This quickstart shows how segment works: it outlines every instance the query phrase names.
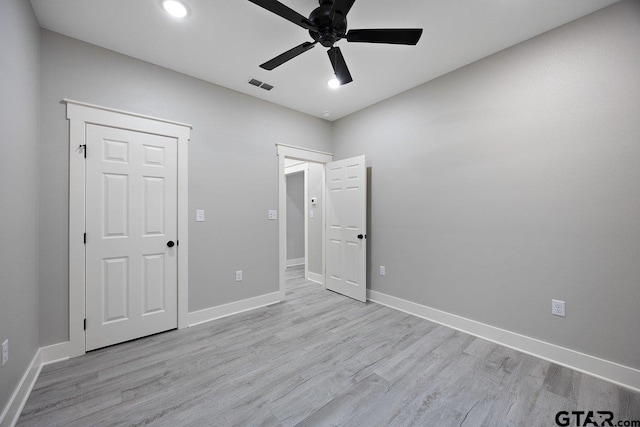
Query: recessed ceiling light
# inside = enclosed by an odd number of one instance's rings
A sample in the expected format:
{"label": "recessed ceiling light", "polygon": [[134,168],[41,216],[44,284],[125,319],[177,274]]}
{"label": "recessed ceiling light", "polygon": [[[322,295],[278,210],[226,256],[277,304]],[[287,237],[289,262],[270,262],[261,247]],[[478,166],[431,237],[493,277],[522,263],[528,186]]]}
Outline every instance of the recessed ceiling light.
{"label": "recessed ceiling light", "polygon": [[324,111],[322,114],[323,117],[325,118],[329,118],[331,116],[331,112],[329,111]]}
{"label": "recessed ceiling light", "polygon": [[334,77],[335,78],[331,78],[328,82],[328,86],[333,89],[338,89],[336,88],[340,87],[340,83],[338,79]]}
{"label": "recessed ceiling light", "polygon": [[173,16],[178,18],[182,18],[186,17],[187,13],[187,9],[184,4],[176,0],[165,0],[162,4],[166,12]]}

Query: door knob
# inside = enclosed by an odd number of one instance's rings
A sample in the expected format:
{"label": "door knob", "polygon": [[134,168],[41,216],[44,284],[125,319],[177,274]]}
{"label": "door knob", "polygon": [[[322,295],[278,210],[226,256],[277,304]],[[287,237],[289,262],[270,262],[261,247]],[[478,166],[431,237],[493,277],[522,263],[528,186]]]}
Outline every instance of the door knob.
{"label": "door knob", "polygon": [[170,249],[171,248],[174,246],[174,242],[173,241],[169,241],[168,243],[167,241],[167,245]]}
{"label": "door knob", "polygon": [[357,237],[358,239],[362,239],[365,238],[366,240],[366,235],[360,234],[358,234]]}

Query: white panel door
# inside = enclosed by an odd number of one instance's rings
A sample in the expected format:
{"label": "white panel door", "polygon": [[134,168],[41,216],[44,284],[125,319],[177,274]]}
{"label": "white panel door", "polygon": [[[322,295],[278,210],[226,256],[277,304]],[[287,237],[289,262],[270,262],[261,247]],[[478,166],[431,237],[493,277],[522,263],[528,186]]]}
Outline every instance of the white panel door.
{"label": "white panel door", "polygon": [[327,230],[326,259],[326,288],[331,290],[366,303],[366,169],[364,155],[326,164],[326,189],[327,203],[326,210],[327,214],[326,225]]}
{"label": "white panel door", "polygon": [[172,138],[95,125],[87,125],[86,148],[86,351],[172,329],[177,327],[177,199],[177,140]]}

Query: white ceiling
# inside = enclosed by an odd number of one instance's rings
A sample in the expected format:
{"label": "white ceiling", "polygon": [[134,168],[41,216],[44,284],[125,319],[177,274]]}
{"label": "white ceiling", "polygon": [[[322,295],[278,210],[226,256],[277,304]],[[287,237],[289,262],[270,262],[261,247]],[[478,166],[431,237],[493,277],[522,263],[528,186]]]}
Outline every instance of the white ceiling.
{"label": "white ceiling", "polygon": [[[184,0],[190,12],[186,19],[178,20],[167,15],[162,9],[159,0],[30,0],[41,27],[131,56],[259,98],[322,118],[324,112],[330,112],[329,120],[335,120],[463,66],[616,2],[609,0],[357,0],[348,16],[349,28],[425,28],[418,46],[388,45],[338,42],[355,81],[336,90],[329,89],[326,82],[334,74],[325,49],[320,45],[272,71],[259,68],[260,64],[311,38],[305,30],[245,0]],[[318,0],[281,0],[285,4],[306,17],[318,4]],[[247,84],[251,77],[276,86],[271,92]]]}

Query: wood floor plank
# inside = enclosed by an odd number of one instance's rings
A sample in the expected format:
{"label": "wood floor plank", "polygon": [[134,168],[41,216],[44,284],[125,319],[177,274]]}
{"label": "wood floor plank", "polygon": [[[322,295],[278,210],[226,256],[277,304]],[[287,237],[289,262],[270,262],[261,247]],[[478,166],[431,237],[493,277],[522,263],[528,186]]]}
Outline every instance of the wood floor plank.
{"label": "wood floor plank", "polygon": [[640,420],[640,394],[610,383],[374,303],[361,303],[326,290],[304,278],[304,268],[287,269],[287,301],[179,331],[175,330],[96,351],[77,358],[44,367],[18,421],[18,426],[91,426],[138,425],[168,426],[239,425],[289,426],[320,425],[378,425],[543,426],[554,425],[557,411],[610,410],[618,420]]}

